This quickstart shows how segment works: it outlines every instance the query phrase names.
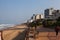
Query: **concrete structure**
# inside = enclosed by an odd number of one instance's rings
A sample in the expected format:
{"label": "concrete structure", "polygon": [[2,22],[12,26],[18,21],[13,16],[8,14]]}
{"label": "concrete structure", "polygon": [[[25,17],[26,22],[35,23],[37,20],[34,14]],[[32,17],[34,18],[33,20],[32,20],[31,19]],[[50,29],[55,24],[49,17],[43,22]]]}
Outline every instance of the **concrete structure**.
{"label": "concrete structure", "polygon": [[53,15],[52,12],[55,10],[52,8],[48,8],[50,9],[45,9],[44,14],[45,14],[45,18],[47,18],[51,19]]}
{"label": "concrete structure", "polygon": [[34,13],[33,16],[32,15],[31,19],[34,20],[36,19],[36,15]]}
{"label": "concrete structure", "polygon": [[30,23],[34,21],[33,19],[29,19],[28,21],[27,19],[27,23]]}
{"label": "concrete structure", "polygon": [[42,14],[32,14],[34,15],[30,18],[33,20],[44,19],[44,15]]}
{"label": "concrete structure", "polygon": [[46,9],[44,12],[46,20],[47,19],[58,19],[56,18],[60,17],[60,10],[56,10],[52,8],[48,8],[50,9]]}
{"label": "concrete structure", "polygon": [[60,17],[60,10],[54,10],[53,12],[54,16],[53,14],[55,20],[56,19],[59,17]]}
{"label": "concrete structure", "polygon": [[44,19],[44,14],[41,14],[41,19]]}
{"label": "concrete structure", "polygon": [[36,20],[41,19],[41,15],[40,14],[36,14]]}

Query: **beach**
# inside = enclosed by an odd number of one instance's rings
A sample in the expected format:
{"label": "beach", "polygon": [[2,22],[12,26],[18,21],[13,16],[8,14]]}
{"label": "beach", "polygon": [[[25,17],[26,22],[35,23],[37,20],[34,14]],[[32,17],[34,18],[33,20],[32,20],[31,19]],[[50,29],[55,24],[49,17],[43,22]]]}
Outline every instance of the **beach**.
{"label": "beach", "polygon": [[[0,32],[0,40],[1,40],[1,37],[3,40],[25,40],[25,37],[26,37],[26,30],[27,30],[27,26],[26,25],[16,25],[15,27],[10,28],[6,29]],[[57,37],[55,31],[53,29],[45,28],[44,27],[40,27],[36,30],[39,31],[39,34],[37,34],[37,37],[35,38],[35,40],[60,40],[60,31]],[[32,38],[29,38],[30,40],[32,40]],[[2,32],[2,35],[1,35],[1,32]],[[2,36],[2,37],[1,36]]]}
{"label": "beach", "polygon": [[[3,40],[23,40],[25,33],[25,29],[28,27],[25,25],[17,25],[17,26],[10,28],[7,29],[2,31],[2,36]],[[19,30],[19,28],[20,28],[20,29]]]}

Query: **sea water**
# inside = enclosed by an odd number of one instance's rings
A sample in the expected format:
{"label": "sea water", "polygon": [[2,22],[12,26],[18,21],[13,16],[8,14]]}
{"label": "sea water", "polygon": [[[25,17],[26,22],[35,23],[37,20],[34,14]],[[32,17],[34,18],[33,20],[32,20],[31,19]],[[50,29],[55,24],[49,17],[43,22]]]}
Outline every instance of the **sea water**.
{"label": "sea water", "polygon": [[2,30],[10,27],[14,27],[16,25],[12,24],[0,24],[0,30]]}

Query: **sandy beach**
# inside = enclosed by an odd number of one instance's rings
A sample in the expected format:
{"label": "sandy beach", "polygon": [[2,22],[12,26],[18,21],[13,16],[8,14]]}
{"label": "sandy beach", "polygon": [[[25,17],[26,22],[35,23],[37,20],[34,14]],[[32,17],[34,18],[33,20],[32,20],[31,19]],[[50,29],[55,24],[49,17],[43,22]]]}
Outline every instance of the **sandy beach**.
{"label": "sandy beach", "polygon": [[[23,29],[28,27],[25,25],[18,25],[12,28],[7,29],[2,31],[2,36],[3,40],[23,40],[25,33],[25,29]],[[20,29],[19,30],[19,28],[20,28]]]}
{"label": "sandy beach", "polygon": [[[25,25],[18,25],[12,28],[8,28],[8,29],[2,31],[2,36],[3,40],[25,40],[26,32],[26,30],[27,26]],[[39,33],[35,40],[60,40],[60,31],[57,37],[54,30],[42,27],[41,27],[37,29],[39,32]],[[0,37],[1,35],[1,31],[0,33]],[[1,37],[0,38],[0,40],[1,40]],[[30,40],[32,40],[31,38]]]}

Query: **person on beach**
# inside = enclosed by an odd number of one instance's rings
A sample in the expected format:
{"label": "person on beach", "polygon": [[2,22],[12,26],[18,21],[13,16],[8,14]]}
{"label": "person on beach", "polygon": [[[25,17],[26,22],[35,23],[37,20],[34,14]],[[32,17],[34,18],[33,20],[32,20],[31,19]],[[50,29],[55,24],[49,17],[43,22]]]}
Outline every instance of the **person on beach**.
{"label": "person on beach", "polygon": [[56,37],[58,35],[59,29],[60,28],[59,25],[55,27]]}

